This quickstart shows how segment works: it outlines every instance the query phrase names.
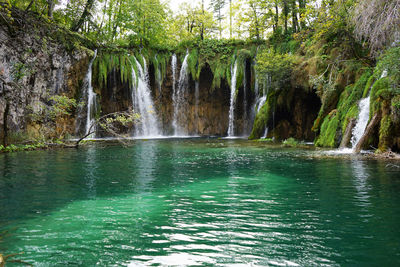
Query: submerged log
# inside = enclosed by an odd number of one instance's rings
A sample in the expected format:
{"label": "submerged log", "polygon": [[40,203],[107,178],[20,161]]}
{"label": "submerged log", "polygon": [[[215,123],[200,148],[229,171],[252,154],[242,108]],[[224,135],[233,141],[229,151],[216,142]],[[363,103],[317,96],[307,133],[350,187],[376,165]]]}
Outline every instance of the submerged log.
{"label": "submerged log", "polygon": [[368,125],[363,135],[360,140],[357,144],[354,150],[355,153],[360,153],[361,150],[368,138],[371,134],[376,125],[379,123],[381,116],[379,113],[376,113]]}
{"label": "submerged log", "polygon": [[352,131],[356,123],[356,121],[355,119],[351,119],[348,124],[346,128],[346,130],[339,147],[341,149],[346,148],[350,141],[352,136]]}

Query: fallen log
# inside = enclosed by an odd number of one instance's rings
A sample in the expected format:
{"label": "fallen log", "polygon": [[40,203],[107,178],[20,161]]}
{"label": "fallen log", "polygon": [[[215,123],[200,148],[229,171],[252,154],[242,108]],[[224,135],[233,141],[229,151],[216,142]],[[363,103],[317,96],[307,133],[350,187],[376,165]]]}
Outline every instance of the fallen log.
{"label": "fallen log", "polygon": [[381,117],[380,113],[376,113],[368,125],[363,135],[360,140],[356,145],[355,149],[354,150],[355,153],[360,153],[360,152],[368,138],[371,134],[375,127],[379,122],[381,118]]}
{"label": "fallen log", "polygon": [[356,123],[356,121],[355,119],[351,119],[348,124],[346,128],[346,130],[339,147],[341,149],[346,148],[350,141],[352,136],[352,131]]}

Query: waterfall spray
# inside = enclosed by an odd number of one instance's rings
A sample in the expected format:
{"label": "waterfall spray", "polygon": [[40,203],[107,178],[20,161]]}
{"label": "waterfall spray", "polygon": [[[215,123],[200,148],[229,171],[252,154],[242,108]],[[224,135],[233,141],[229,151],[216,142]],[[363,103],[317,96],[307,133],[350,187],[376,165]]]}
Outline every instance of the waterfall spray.
{"label": "waterfall spray", "polygon": [[178,83],[178,87],[173,89],[173,103],[174,109],[173,120],[172,124],[174,131],[175,136],[187,135],[186,130],[182,126],[182,122],[186,120],[184,120],[186,112],[185,108],[185,93],[188,86],[189,77],[188,74],[188,64],[187,60],[188,58],[189,52],[187,51],[183,62],[181,68]]}
{"label": "waterfall spray", "polygon": [[234,110],[236,99],[236,87],[237,73],[238,67],[237,65],[238,63],[236,58],[233,68],[231,66],[231,84],[230,103],[229,116],[228,133],[228,137],[233,137],[234,135]]}
{"label": "waterfall spray", "polygon": [[196,125],[196,131],[197,135],[198,133],[199,128],[198,130],[199,119],[199,113],[198,109],[199,105],[199,83],[197,80],[195,83],[195,109]]}
{"label": "waterfall spray", "polygon": [[139,136],[154,137],[162,135],[159,128],[157,116],[154,109],[154,104],[151,96],[151,92],[149,86],[148,74],[147,69],[145,58],[143,56],[143,68],[135,57],[135,61],[138,71],[138,76],[137,78],[135,72],[132,66],[132,78],[133,82],[132,99],[134,109],[140,114],[141,121],[135,128],[135,136]]}
{"label": "waterfall spray", "polygon": [[92,81],[92,66],[95,59],[97,55],[97,50],[95,50],[94,55],[89,64],[87,75],[86,74],[85,81],[86,86],[87,102],[86,127],[85,134],[89,134],[91,131],[95,133],[90,135],[87,137],[91,138],[95,137],[96,127],[96,125],[94,125],[94,114],[97,110],[96,105],[96,95],[93,90]]}

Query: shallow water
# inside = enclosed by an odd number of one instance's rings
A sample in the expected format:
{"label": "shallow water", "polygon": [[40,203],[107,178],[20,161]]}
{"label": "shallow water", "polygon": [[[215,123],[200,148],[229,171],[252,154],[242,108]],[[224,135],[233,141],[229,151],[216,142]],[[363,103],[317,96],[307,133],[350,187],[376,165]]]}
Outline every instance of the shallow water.
{"label": "shallow water", "polygon": [[0,243],[0,253],[24,252],[19,258],[39,266],[91,265],[179,265],[232,266],[236,265],[263,266],[358,265],[367,266],[391,266],[400,264],[400,169],[384,161],[364,160],[360,158],[318,158],[315,151],[275,148],[242,140],[192,139],[170,140],[136,140],[133,146],[125,148],[115,144],[98,144],[77,150],[34,151],[0,155],[0,230],[8,230],[10,234]]}

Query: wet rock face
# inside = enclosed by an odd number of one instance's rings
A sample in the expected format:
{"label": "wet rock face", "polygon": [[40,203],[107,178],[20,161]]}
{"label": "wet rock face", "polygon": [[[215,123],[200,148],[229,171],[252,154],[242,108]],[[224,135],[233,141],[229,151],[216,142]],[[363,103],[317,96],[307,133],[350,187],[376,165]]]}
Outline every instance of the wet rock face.
{"label": "wet rock face", "polygon": [[[228,127],[229,99],[230,89],[226,82],[222,83],[221,88],[211,89],[213,75],[209,67],[204,67],[201,72],[198,87],[199,96],[196,103],[196,82],[189,78],[189,82],[188,87],[185,92],[185,114],[180,114],[180,124],[189,135],[199,135],[208,136],[213,135],[222,136],[226,135]],[[167,73],[160,90],[157,83],[151,80],[151,86],[156,107],[163,129],[164,134],[169,135],[173,134],[172,124],[174,109],[172,98],[173,88],[172,70],[169,65],[167,69]],[[150,77],[154,76],[150,70]]]}
{"label": "wet rock face", "polygon": [[315,133],[311,130],[321,104],[320,100],[314,92],[306,92],[302,89],[296,89],[296,96],[291,105],[290,109],[286,108],[276,109],[275,116],[269,124],[270,129],[273,129],[269,138],[273,136],[279,140],[283,140],[292,137],[298,140],[313,141],[315,138]]}
{"label": "wet rock face", "polygon": [[[79,87],[86,73],[88,62],[88,55],[86,51],[76,49],[72,52],[68,52],[63,45],[47,36],[41,36],[36,32],[20,32],[15,36],[11,36],[5,27],[0,26],[0,130],[0,139],[4,133],[3,130],[5,119],[10,132],[23,132],[27,130],[30,123],[30,115],[34,112],[39,112],[48,104],[50,96],[64,94],[71,98],[75,97],[79,91]],[[57,125],[61,130],[73,133],[73,121],[65,120],[67,121],[59,122],[66,125]],[[9,107],[5,115],[7,104]]]}

